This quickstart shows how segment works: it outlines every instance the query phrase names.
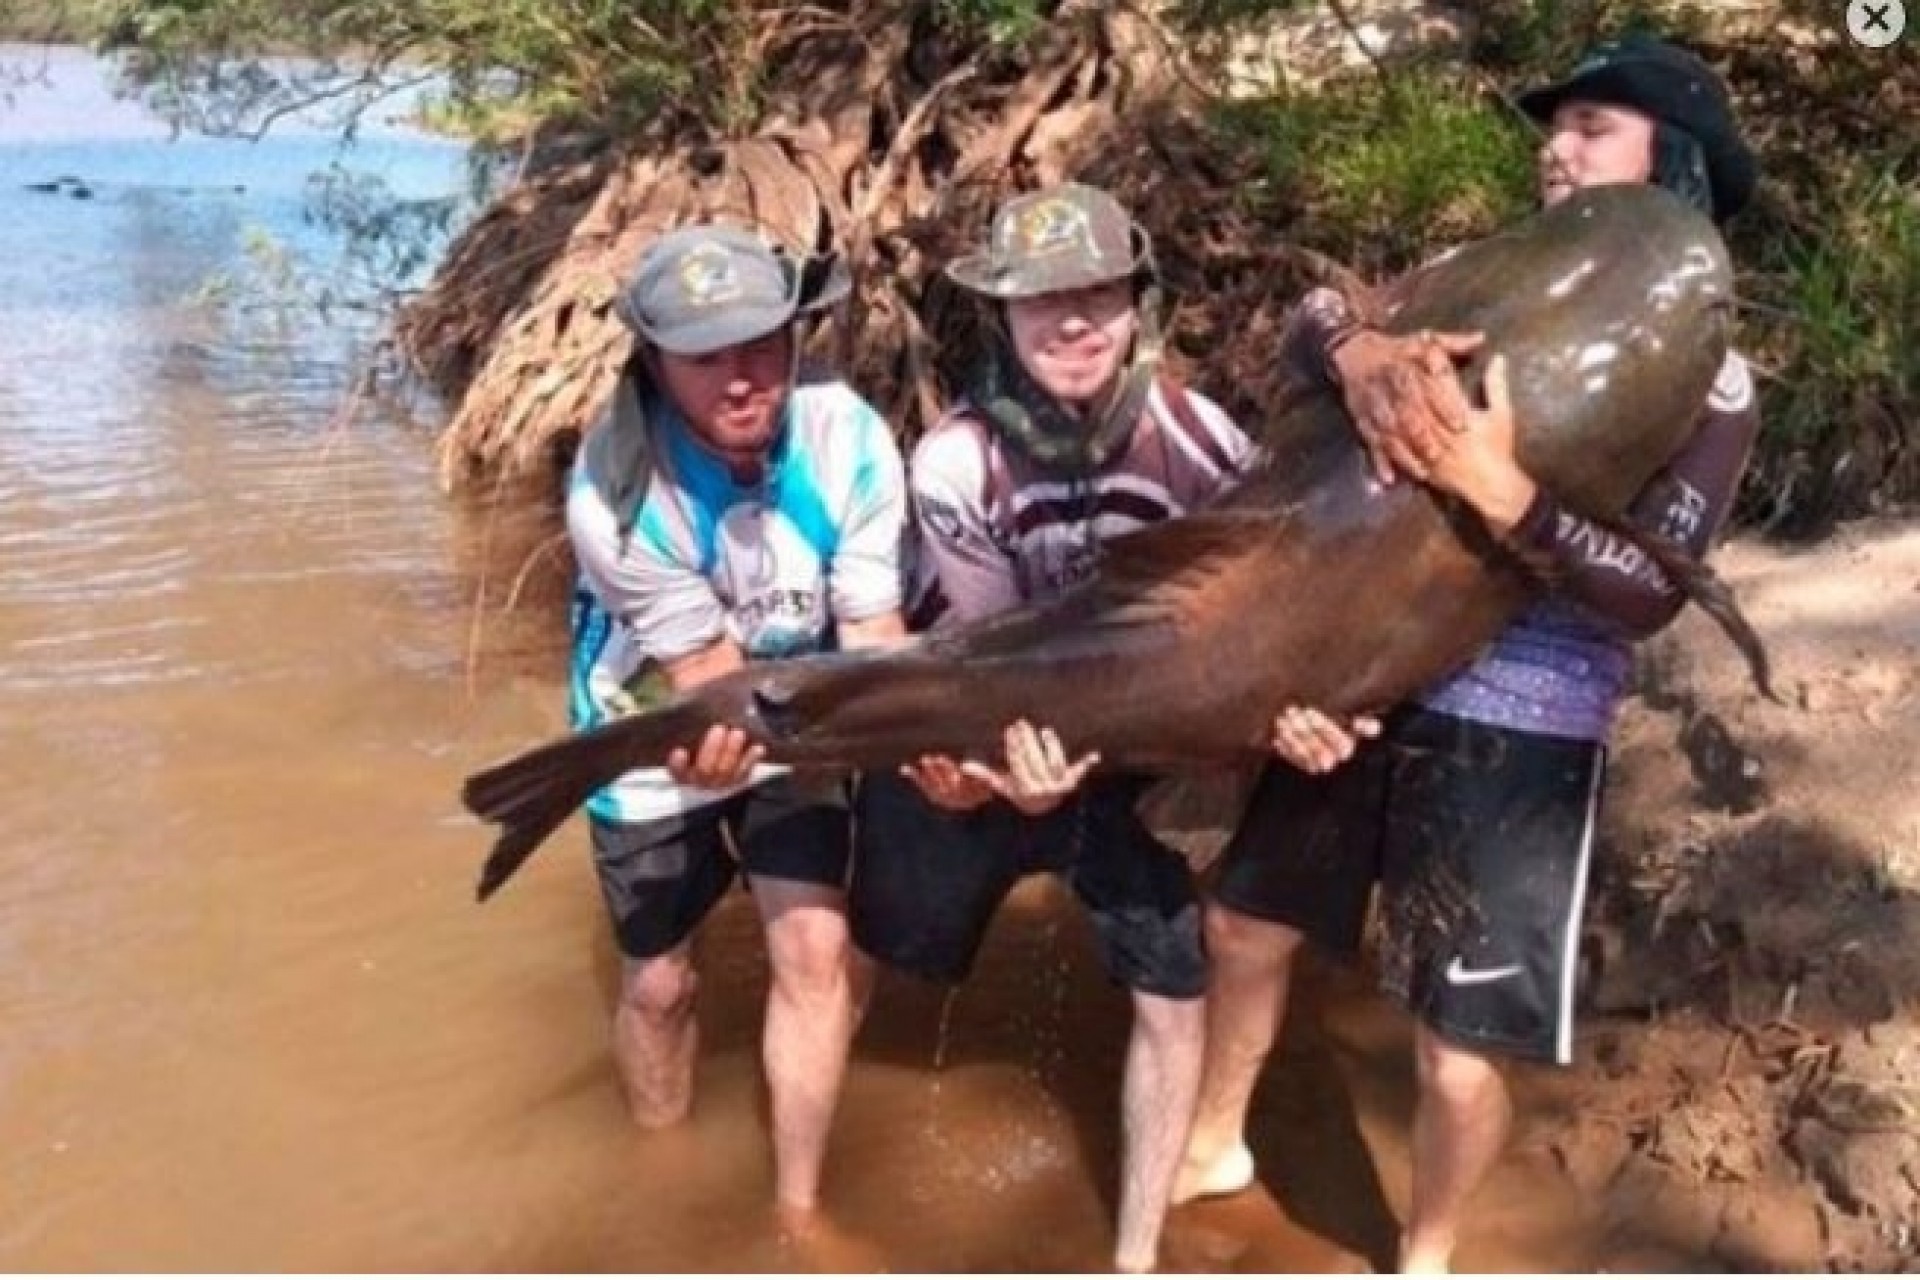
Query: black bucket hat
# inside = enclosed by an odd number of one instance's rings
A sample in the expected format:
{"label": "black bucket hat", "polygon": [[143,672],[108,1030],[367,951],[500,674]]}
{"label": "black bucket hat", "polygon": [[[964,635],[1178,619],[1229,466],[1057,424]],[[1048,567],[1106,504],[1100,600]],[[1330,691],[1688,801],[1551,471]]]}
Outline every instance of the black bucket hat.
{"label": "black bucket hat", "polygon": [[1683,48],[1650,35],[1635,33],[1598,45],[1561,81],[1520,95],[1519,106],[1532,118],[1545,122],[1564,101],[1575,100],[1633,108],[1692,137],[1700,146],[1711,186],[1715,219],[1723,221],[1739,212],[1750,200],[1758,175],[1754,156],[1738,130],[1725,84],[1703,60]]}

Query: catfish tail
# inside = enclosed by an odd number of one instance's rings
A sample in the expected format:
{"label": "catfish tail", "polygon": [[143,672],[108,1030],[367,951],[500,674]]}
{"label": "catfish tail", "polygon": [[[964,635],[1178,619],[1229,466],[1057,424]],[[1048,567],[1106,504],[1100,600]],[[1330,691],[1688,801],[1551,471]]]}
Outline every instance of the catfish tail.
{"label": "catfish tail", "polygon": [[1764,696],[1777,704],[1783,701],[1772,687],[1770,662],[1763,641],[1744,615],[1726,582],[1706,563],[1675,542],[1645,529],[1634,529],[1630,536],[1635,543],[1643,548],[1669,578],[1724,631],[1746,661],[1754,683]]}
{"label": "catfish tail", "polygon": [[479,901],[487,900],[576,809],[598,790],[635,767],[663,764],[673,748],[694,746],[716,719],[711,701],[693,696],[551,742],[468,777],[462,789],[462,802],[476,815],[503,827],[484,866],[476,891]]}

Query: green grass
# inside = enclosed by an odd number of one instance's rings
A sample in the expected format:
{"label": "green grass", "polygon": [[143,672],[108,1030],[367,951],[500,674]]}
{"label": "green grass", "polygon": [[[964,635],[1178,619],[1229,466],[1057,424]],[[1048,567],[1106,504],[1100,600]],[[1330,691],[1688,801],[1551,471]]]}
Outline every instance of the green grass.
{"label": "green grass", "polygon": [[1920,181],[1900,178],[1893,169],[1862,166],[1816,198],[1813,227],[1799,231],[1780,228],[1762,242],[1744,291],[1758,303],[1745,318],[1743,333],[1769,375],[1763,387],[1763,435],[1749,479],[1747,506],[1751,518],[1790,529],[1812,527],[1872,505],[1874,494],[1897,500],[1920,498]]}
{"label": "green grass", "polygon": [[1397,73],[1386,83],[1370,72],[1351,74],[1316,90],[1221,106],[1220,124],[1260,157],[1263,179],[1249,194],[1266,215],[1295,222],[1299,240],[1369,275],[1406,267],[1460,241],[1485,234],[1527,211],[1532,201],[1532,136],[1498,101],[1455,72],[1431,67]]}

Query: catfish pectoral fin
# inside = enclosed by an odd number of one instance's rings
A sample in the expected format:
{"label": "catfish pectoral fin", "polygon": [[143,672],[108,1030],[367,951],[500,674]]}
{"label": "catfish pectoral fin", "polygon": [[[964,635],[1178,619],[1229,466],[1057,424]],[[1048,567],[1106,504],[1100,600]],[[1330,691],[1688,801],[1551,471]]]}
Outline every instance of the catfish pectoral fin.
{"label": "catfish pectoral fin", "polygon": [[1672,541],[1647,531],[1637,529],[1632,536],[1672,580],[1680,586],[1689,599],[1707,613],[1730,639],[1746,661],[1753,683],[1767,699],[1777,704],[1786,705],[1771,684],[1771,665],[1764,643],[1739,606],[1729,586],[1712,568]]}

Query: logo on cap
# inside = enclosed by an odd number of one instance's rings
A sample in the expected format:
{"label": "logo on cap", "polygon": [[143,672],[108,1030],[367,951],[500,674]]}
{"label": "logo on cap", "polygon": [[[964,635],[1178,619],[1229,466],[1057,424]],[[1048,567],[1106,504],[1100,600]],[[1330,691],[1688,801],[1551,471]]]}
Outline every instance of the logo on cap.
{"label": "logo on cap", "polygon": [[687,304],[695,308],[707,308],[738,299],[742,292],[732,257],[725,248],[717,245],[704,244],[693,246],[683,255],[677,266],[676,275]]}
{"label": "logo on cap", "polygon": [[1019,214],[1012,229],[1012,238],[1024,256],[1037,258],[1082,249],[1095,259],[1103,256],[1093,233],[1091,221],[1085,209],[1075,202],[1061,197],[1052,197],[1037,201]]}

